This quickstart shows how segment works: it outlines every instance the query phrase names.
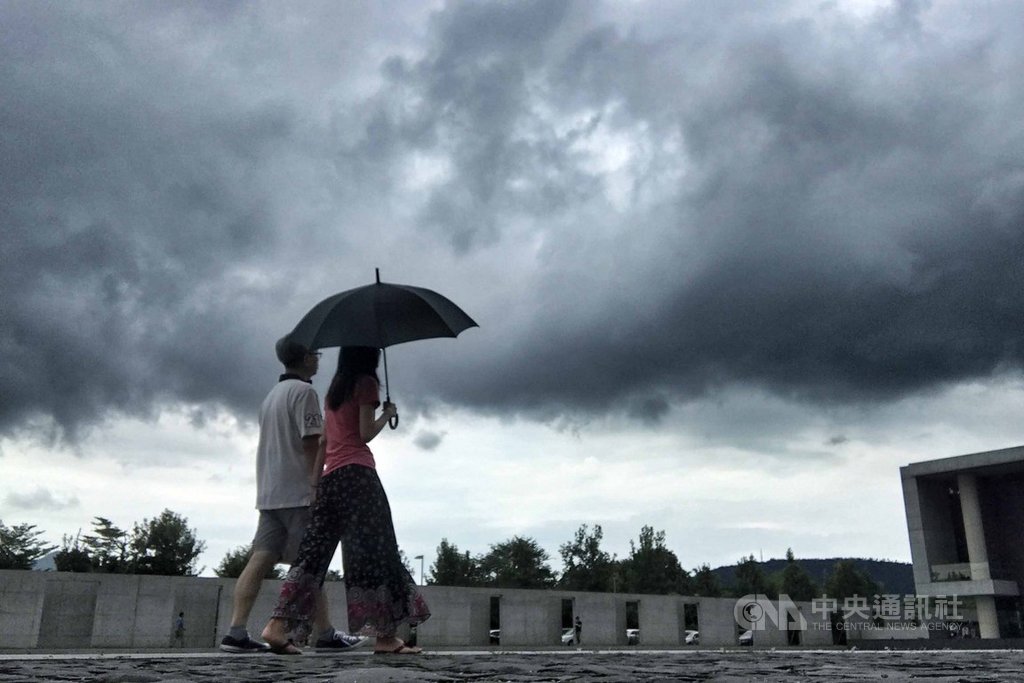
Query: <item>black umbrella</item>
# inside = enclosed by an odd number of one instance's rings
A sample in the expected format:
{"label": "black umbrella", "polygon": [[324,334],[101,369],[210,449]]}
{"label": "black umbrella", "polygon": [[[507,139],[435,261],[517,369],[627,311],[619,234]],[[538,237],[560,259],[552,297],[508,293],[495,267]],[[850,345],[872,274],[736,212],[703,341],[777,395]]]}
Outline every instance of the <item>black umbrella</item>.
{"label": "black umbrella", "polygon": [[[391,283],[382,283],[377,268],[376,283],[342,292],[325,299],[312,308],[299,322],[290,335],[293,340],[311,349],[339,346],[365,346],[383,349],[390,346],[414,340],[443,337],[455,337],[464,330],[477,325],[466,313],[445,297],[429,289]],[[385,376],[386,401],[389,401],[386,350],[383,355]],[[397,427],[397,416],[391,426]]]}

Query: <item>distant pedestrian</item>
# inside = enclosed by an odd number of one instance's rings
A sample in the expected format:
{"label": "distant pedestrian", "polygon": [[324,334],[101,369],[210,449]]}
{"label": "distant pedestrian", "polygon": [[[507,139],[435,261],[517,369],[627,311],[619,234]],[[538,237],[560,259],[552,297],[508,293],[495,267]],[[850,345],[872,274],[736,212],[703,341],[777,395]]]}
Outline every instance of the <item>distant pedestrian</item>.
{"label": "distant pedestrian", "polygon": [[180,647],[184,648],[185,620],[185,614],[183,611],[179,613],[175,622],[174,635],[174,644]]}
{"label": "distant pedestrian", "polygon": [[582,622],[580,617],[576,615],[574,626],[574,637],[576,645],[578,646],[581,644],[582,634]]}

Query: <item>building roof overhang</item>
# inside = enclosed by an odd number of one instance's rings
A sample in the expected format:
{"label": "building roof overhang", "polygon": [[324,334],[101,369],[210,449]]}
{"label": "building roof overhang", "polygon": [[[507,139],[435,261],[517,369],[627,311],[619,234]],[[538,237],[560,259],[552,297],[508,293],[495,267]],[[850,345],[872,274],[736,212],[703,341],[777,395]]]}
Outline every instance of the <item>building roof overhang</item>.
{"label": "building roof overhang", "polygon": [[969,473],[985,476],[995,476],[1011,474],[1024,473],[1024,445],[1010,448],[957,456],[909,464],[900,468],[902,479]]}

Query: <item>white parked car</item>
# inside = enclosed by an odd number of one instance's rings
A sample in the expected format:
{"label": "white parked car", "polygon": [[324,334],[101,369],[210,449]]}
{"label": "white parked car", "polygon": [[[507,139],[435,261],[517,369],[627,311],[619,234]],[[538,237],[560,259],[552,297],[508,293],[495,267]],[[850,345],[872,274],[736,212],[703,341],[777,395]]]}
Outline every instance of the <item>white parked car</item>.
{"label": "white parked car", "polygon": [[695,630],[685,630],[685,644],[690,645],[699,645],[699,632]]}
{"label": "white parked car", "polygon": [[753,642],[753,630],[748,630],[739,636],[738,643],[742,646],[752,646]]}
{"label": "white parked car", "polygon": [[500,629],[493,629],[489,631],[489,643],[492,645],[500,645]]}
{"label": "white parked car", "polygon": [[563,630],[561,637],[561,644],[569,646],[573,644],[574,640],[574,629],[570,627]]}
{"label": "white parked car", "polygon": [[626,629],[627,644],[632,645],[639,644],[640,638],[640,633],[639,629]]}

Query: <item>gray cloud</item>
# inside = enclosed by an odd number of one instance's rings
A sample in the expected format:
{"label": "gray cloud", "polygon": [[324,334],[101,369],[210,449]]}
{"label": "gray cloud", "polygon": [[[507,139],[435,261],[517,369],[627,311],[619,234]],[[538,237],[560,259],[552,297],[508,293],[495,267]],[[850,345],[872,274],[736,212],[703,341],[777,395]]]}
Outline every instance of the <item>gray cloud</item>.
{"label": "gray cloud", "polygon": [[5,503],[10,507],[21,510],[59,510],[79,507],[79,501],[76,495],[57,498],[50,490],[39,487],[30,493],[9,493],[5,499]]}
{"label": "gray cloud", "polygon": [[444,434],[431,431],[422,431],[417,434],[413,441],[416,446],[423,450],[428,451],[436,450],[441,443],[445,435]]}
{"label": "gray cloud", "polygon": [[323,295],[368,281],[376,264],[392,279],[436,287],[460,303],[482,324],[449,346],[413,345],[394,354],[405,406],[422,410],[438,400],[480,411],[550,418],[552,409],[585,415],[612,411],[655,422],[674,404],[739,385],[814,404],[888,401],[950,383],[1022,369],[1020,267],[1024,259],[1023,93],[1011,77],[1024,67],[1018,3],[994,3],[982,14],[964,6],[901,2],[857,20],[833,5],[654,2],[625,18],[616,4],[526,2],[449,4],[430,14],[402,3],[343,12],[330,3],[291,10],[270,5],[172,6],[4,5],[0,10],[0,86],[11,95],[0,108],[0,289],[2,293],[0,432],[51,420],[69,436],[115,414],[151,415],[168,403],[215,404],[250,418],[275,373],[272,342]]}

